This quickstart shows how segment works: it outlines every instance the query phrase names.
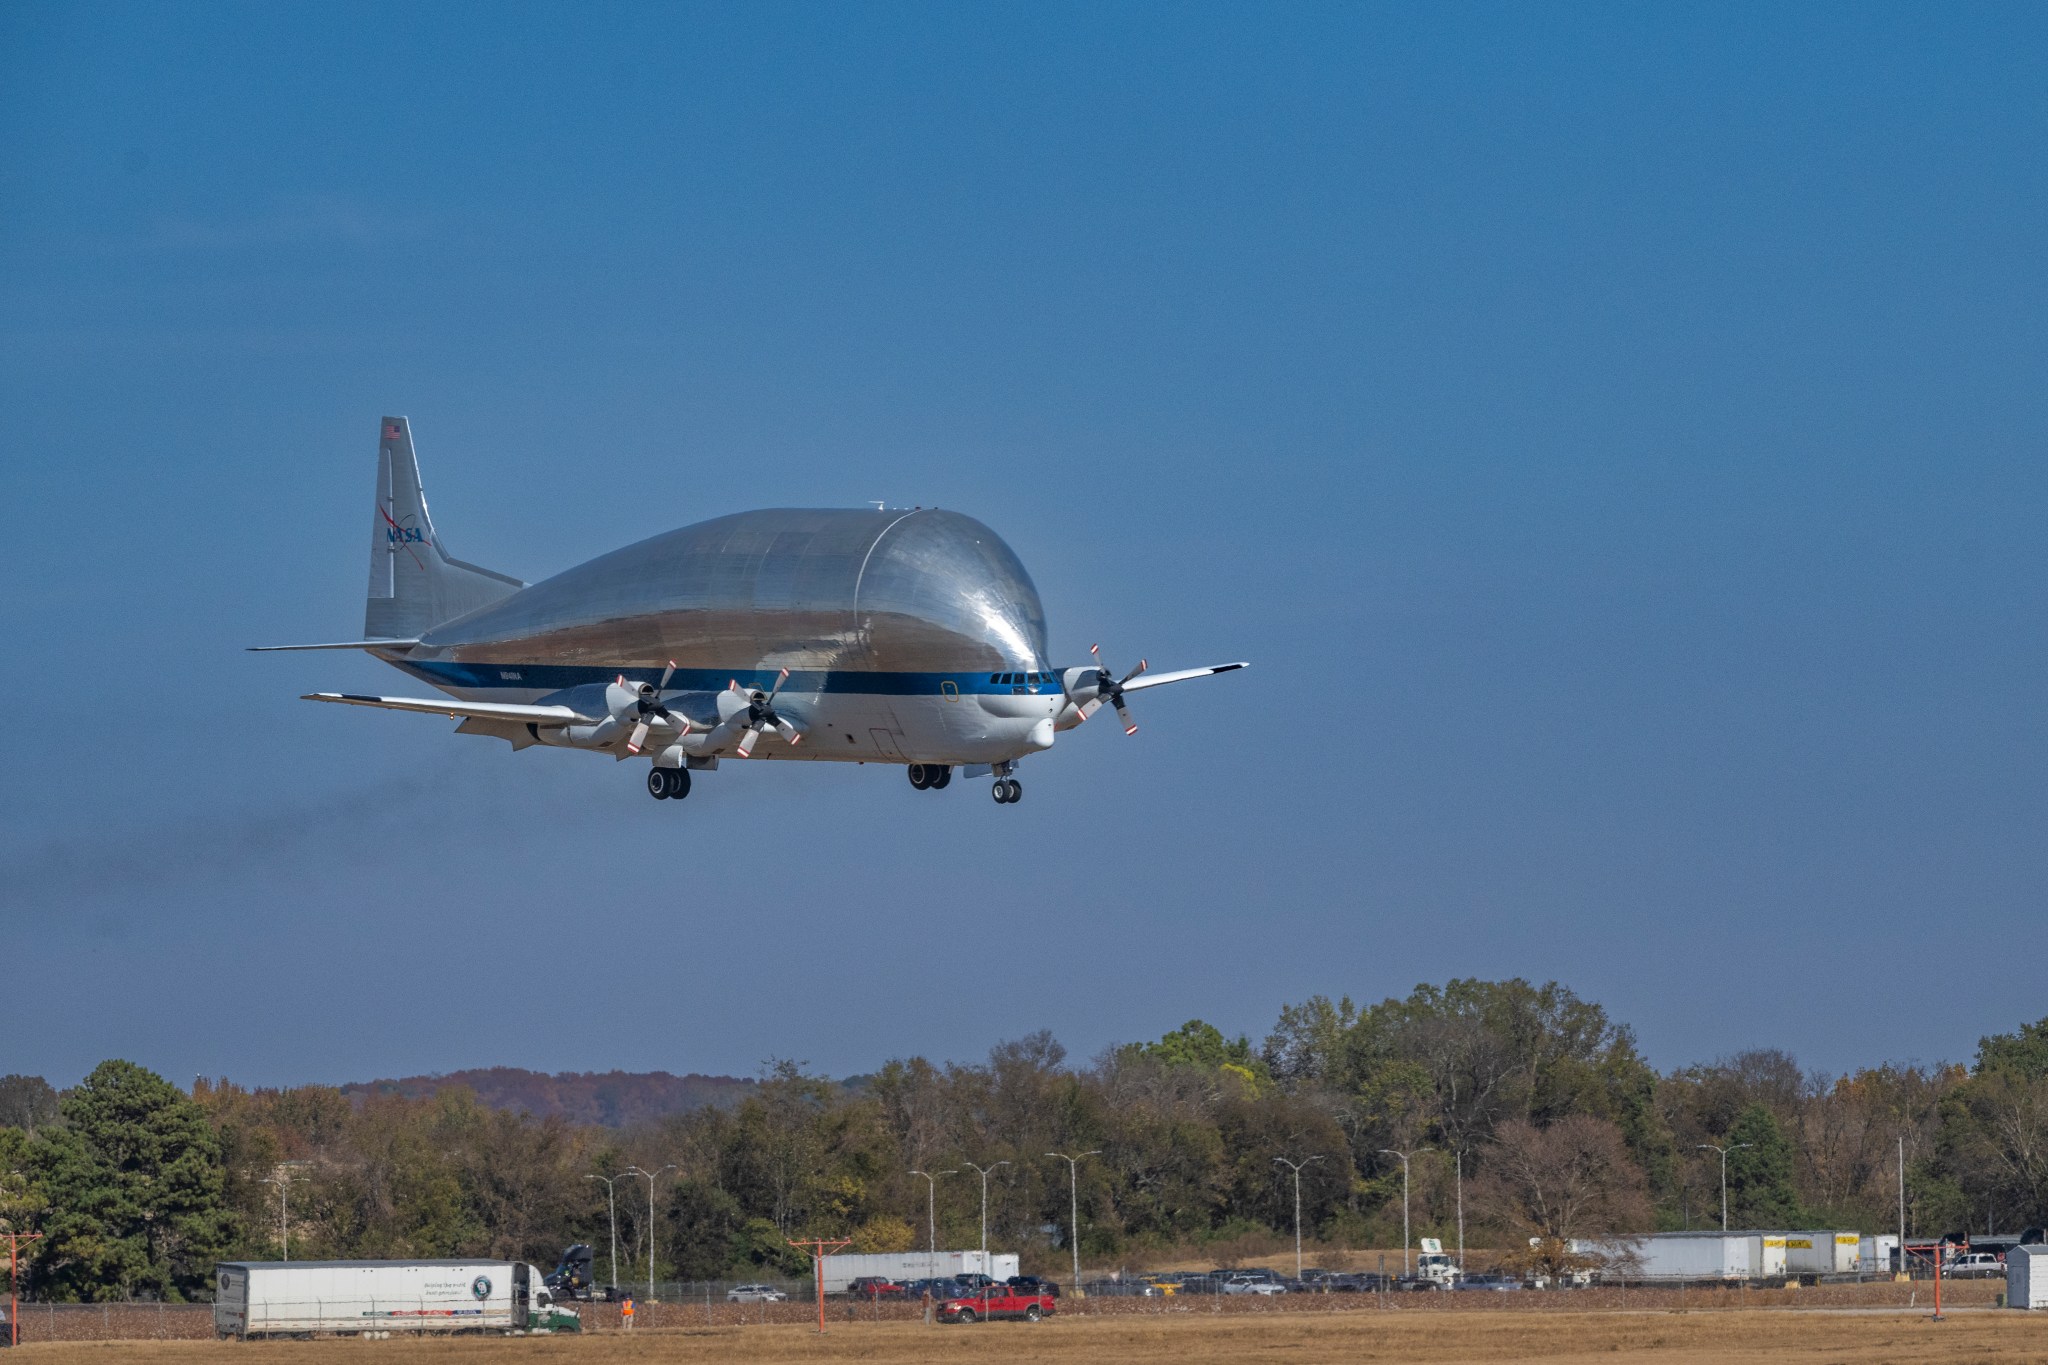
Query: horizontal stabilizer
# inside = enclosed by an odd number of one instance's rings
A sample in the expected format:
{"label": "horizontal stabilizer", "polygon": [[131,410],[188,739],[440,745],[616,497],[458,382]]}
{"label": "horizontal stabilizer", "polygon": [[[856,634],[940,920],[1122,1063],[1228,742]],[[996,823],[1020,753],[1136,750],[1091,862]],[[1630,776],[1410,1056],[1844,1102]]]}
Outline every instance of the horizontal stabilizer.
{"label": "horizontal stabilizer", "polygon": [[1144,675],[1122,684],[1122,691],[1129,692],[1195,678],[1209,676],[1245,668],[1249,666],[1247,662],[1234,662],[1226,664],[1157,674]]}
{"label": "horizontal stabilizer", "polygon": [[269,646],[247,647],[247,652],[275,652],[321,650],[389,650],[395,652],[408,652],[421,642],[417,639],[370,639],[357,641]]}
{"label": "horizontal stabilizer", "polygon": [[452,718],[472,718],[552,725],[600,723],[600,717],[585,716],[566,706],[481,703],[462,701],[450,698],[427,699],[327,693],[305,694],[301,699],[448,716]]}

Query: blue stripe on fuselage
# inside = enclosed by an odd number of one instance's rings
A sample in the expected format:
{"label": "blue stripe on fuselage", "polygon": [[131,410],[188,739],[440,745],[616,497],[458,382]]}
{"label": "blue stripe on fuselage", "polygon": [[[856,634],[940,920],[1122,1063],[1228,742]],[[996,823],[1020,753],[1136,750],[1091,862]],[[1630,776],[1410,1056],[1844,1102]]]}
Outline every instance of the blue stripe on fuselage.
{"label": "blue stripe on fuselage", "polygon": [[[521,664],[491,664],[393,659],[395,666],[441,688],[469,690],[507,688],[553,692],[584,685],[610,683],[622,675],[631,683],[660,684],[663,669]],[[1023,669],[997,673],[925,673],[836,670],[793,670],[782,691],[797,694],[835,693],[902,696],[943,695],[948,682],[962,695],[1062,695],[1059,683],[1015,684],[990,682],[991,676],[1012,676]],[[737,681],[743,690],[772,691],[780,675],[777,670],[677,669],[664,690],[671,692],[718,692]]]}

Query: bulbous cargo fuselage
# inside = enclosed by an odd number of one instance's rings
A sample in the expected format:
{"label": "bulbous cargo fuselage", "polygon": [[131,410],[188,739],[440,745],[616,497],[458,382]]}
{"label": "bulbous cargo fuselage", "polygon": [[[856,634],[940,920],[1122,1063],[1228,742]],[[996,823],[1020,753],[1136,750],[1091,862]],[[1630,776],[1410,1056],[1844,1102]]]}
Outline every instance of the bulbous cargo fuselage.
{"label": "bulbous cargo fuselage", "polygon": [[1027,571],[1002,539],[973,517],[937,510],[764,509],[731,515],[675,530],[601,556],[432,629],[398,666],[465,700],[558,702],[595,715],[596,694],[617,678],[653,682],[675,665],[663,696],[696,727],[698,745],[720,719],[716,695],[736,682],[742,691],[767,690],[789,669],[778,704],[807,734],[801,745],[765,745],[755,755],[853,761],[998,762],[1049,746],[1065,696],[1047,657],[1044,612]]}

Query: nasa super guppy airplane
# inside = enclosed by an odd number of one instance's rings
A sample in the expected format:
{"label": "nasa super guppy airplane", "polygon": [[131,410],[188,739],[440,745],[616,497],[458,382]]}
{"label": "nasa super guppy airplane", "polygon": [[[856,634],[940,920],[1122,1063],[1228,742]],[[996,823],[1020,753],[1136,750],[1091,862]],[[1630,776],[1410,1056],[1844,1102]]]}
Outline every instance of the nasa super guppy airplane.
{"label": "nasa super guppy airplane", "polygon": [[1029,574],[1003,539],[974,518],[936,509],[766,509],[733,514],[654,536],[531,585],[450,557],[428,514],[407,418],[382,419],[364,640],[271,649],[363,649],[446,694],[428,699],[315,692],[307,700],[446,715],[461,721],[457,732],[504,738],[517,749],[542,745],[652,758],[647,790],[663,800],[687,796],[693,771],[715,770],[723,757],[904,764],[915,788],[944,789],[954,775],[991,775],[998,804],[1021,798],[1015,765],[1108,704],[1132,733],[1127,693],[1246,667],[1242,662],[1153,674],[1144,662],[1120,677],[1100,662],[1061,668],[1047,657],[1045,616]]}

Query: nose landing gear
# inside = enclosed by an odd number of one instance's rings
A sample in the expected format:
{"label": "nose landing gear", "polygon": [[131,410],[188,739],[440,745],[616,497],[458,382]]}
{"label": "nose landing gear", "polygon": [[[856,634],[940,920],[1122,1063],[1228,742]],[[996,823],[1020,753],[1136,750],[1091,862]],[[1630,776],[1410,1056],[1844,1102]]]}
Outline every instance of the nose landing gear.
{"label": "nose landing gear", "polygon": [[999,804],[1013,804],[1021,799],[1022,787],[1019,781],[1009,778],[996,779],[992,786],[993,799]]}

